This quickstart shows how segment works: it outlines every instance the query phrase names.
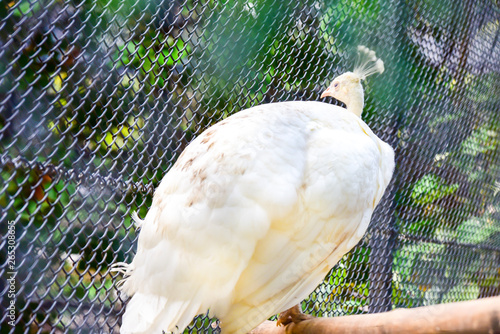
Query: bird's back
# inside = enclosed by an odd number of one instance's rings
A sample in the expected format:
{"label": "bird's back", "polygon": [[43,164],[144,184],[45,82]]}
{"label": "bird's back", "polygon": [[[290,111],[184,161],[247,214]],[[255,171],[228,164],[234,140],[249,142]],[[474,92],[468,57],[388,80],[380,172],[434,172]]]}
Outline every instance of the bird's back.
{"label": "bird's back", "polygon": [[[152,333],[161,330],[173,330],[176,325],[183,329],[195,315],[210,309],[220,318],[224,333],[246,333],[268,317],[298,303],[316,287],[328,271],[364,234],[374,208],[380,199],[389,181],[394,164],[393,151],[388,145],[379,140],[359,118],[342,108],[318,102],[286,102],[258,106],[238,113],[208,129],[189,145],[162,181],[155,194],[151,208],[142,224],[137,254],[129,270],[130,277],[124,282],[124,290],[134,296],[124,316],[122,333]],[[141,305],[147,302],[156,306],[141,313]]]}

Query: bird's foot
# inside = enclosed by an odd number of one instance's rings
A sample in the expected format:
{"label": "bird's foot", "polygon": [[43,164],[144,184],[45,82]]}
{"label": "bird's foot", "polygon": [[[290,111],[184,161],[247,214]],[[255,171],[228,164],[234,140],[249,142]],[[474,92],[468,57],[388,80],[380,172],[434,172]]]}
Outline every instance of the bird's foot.
{"label": "bird's foot", "polygon": [[313,316],[305,314],[302,312],[300,304],[289,309],[284,312],[280,313],[279,317],[277,321],[277,326],[285,326],[291,323],[291,322],[296,323],[298,323],[302,321],[314,318]]}

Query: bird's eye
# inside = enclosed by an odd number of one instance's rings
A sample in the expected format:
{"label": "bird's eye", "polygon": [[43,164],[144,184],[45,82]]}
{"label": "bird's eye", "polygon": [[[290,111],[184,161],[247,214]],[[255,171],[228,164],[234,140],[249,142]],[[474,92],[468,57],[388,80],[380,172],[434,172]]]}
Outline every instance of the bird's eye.
{"label": "bird's eye", "polygon": [[334,88],[338,88],[339,84],[338,82],[334,84]]}

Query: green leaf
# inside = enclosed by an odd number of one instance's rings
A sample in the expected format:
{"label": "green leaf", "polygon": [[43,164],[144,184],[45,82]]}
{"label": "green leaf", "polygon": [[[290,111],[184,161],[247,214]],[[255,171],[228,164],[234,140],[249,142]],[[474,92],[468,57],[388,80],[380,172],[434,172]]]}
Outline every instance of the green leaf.
{"label": "green leaf", "polygon": [[19,4],[15,10],[14,9],[13,15],[17,17],[24,17],[22,16],[30,17],[40,9],[40,7],[39,3],[35,2],[32,7],[31,2],[27,1],[24,1]]}
{"label": "green leaf", "polygon": [[461,301],[477,299],[479,295],[480,290],[478,285],[472,282],[465,281],[457,285],[450,290],[443,298],[442,302],[445,303]]}
{"label": "green leaf", "polygon": [[[169,51],[164,51],[159,54],[161,55],[165,54],[164,53],[168,55],[170,52],[170,55],[165,63],[169,66],[173,66],[177,63],[182,59],[188,56],[189,46],[185,46],[184,42],[180,39],[177,39],[173,45],[172,45],[172,49]],[[168,45],[172,44],[174,41],[173,38],[169,38]]]}
{"label": "green leaf", "polygon": [[494,150],[498,143],[498,132],[487,128],[481,128],[478,130],[473,132],[462,144],[462,152],[468,155],[475,156],[481,153],[486,153],[487,151]]}
{"label": "green leaf", "polygon": [[464,243],[482,244],[483,243],[496,234],[500,234],[500,222],[494,219],[486,217],[476,218],[478,217],[473,217],[460,225],[457,231],[458,236],[457,241]]}
{"label": "green leaf", "polygon": [[459,189],[459,184],[446,185],[446,181],[441,178],[435,175],[427,174],[418,181],[414,186],[411,194],[411,198],[418,204],[428,204],[440,199],[444,197],[452,194]]}

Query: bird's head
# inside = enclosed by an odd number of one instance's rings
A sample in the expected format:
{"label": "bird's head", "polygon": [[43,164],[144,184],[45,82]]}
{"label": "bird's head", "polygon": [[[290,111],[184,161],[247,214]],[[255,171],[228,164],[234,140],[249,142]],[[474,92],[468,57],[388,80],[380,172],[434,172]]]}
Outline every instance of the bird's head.
{"label": "bird's head", "polygon": [[364,103],[364,97],[363,88],[361,83],[366,77],[375,73],[383,73],[384,69],[384,65],[382,60],[376,57],[375,52],[363,46],[358,46],[358,60],[353,71],[354,72],[347,72],[335,78],[328,88],[322,93],[321,98],[328,96],[330,96],[344,103],[348,110],[360,117],[361,115]]}

